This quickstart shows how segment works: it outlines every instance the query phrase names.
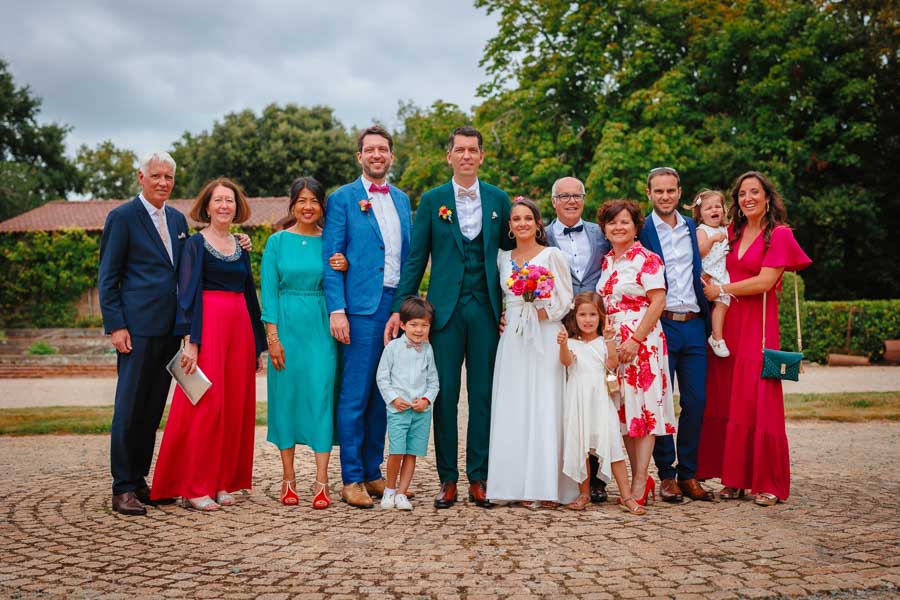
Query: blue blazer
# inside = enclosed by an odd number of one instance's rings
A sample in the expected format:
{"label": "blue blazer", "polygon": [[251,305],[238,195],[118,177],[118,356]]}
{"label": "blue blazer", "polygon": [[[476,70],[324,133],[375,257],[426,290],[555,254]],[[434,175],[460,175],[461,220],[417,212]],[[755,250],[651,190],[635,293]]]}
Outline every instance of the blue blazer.
{"label": "blue blazer", "polygon": [[170,260],[157,229],[139,197],[112,210],[107,217],[101,236],[98,284],[101,312],[106,333],[126,327],[132,336],[156,336],[173,335],[177,301],[177,272],[188,230],[187,220],[179,211],[167,205],[164,210],[175,263]]}
{"label": "blue blazer", "polygon": [[[704,287],[701,280],[702,268],[696,232],[696,225],[693,219],[689,217],[683,217],[688,228],[692,247],[693,261],[693,285],[699,307],[706,323],[707,334],[711,331],[710,308],[703,291]],[[647,214],[639,239],[643,246],[661,257],[665,264],[666,259],[662,251],[661,243],[655,228],[651,214]],[[666,284],[668,289],[667,277]]]}
{"label": "blue blazer", "polygon": [[[583,220],[585,230],[591,245],[591,254],[583,277],[580,281],[572,272],[572,281],[575,294],[585,291],[596,291],[597,284],[600,278],[603,257],[610,251],[611,245],[606,239],[599,225]],[[552,229],[557,219],[553,219],[545,228],[549,245],[556,247],[560,247]]]}
{"label": "blue blazer", "polygon": [[[373,210],[362,211],[359,202],[368,199],[369,195],[360,178],[341,187],[330,195],[327,202],[326,219],[322,237],[324,273],[323,280],[328,313],[343,309],[349,314],[370,315],[375,313],[382,295],[385,258],[385,248],[383,238]],[[405,260],[410,248],[411,216],[410,202],[407,194],[390,184],[390,195],[399,218],[402,238],[401,265]],[[346,272],[334,271],[328,264],[328,259],[335,251],[344,254],[350,266]]]}

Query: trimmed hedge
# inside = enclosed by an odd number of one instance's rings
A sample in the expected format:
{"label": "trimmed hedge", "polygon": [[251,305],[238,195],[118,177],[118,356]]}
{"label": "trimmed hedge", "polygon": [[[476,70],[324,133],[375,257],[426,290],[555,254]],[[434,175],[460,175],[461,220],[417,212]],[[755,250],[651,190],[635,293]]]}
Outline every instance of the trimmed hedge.
{"label": "trimmed hedge", "polygon": [[900,339],[900,299],[887,300],[831,301],[812,301],[806,302],[807,313],[804,322],[804,349],[806,357],[816,362],[825,363],[829,352],[845,353],[846,336],[849,312],[853,308],[850,346],[850,354],[868,355],[873,362],[882,359],[884,348],[883,341],[890,339]]}

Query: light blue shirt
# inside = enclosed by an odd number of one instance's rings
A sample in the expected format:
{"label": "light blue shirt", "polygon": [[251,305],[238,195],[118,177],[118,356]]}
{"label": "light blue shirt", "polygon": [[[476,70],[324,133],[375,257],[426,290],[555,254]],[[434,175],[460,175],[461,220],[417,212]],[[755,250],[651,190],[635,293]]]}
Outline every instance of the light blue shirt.
{"label": "light blue shirt", "polygon": [[162,226],[167,233],[166,240],[164,244],[170,259],[174,265],[171,234],[167,226],[167,223],[164,215],[166,204],[164,203],[162,208],[163,216],[161,218],[155,206],[153,206],[140,192],[139,197],[146,210],[147,210],[158,232]]}
{"label": "light blue shirt", "polygon": [[689,229],[683,217],[676,210],[675,214],[676,224],[674,228],[665,223],[654,211],[650,214],[660,241],[665,267],[667,288],[666,295],[666,310],[679,313],[694,312],[701,312],[693,285],[693,249]]}
{"label": "light blue shirt", "polygon": [[430,402],[425,412],[432,410],[433,404],[439,391],[438,377],[432,348],[427,341],[422,343],[421,352],[407,345],[406,334],[390,342],[384,350],[376,374],[376,384],[387,406],[388,412],[399,412],[390,404],[398,397],[410,403],[415,399],[426,397]]}

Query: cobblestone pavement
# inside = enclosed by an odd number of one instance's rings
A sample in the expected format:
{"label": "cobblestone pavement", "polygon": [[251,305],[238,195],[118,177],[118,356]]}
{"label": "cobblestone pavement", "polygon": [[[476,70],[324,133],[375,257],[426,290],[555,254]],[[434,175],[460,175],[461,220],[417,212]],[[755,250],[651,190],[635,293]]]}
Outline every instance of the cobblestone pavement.
{"label": "cobblestone pavement", "polygon": [[[339,502],[323,512],[311,510],[312,456],[306,453],[298,462],[302,506],[289,508],[278,504],[280,470],[277,450],[264,442],[265,429],[257,429],[254,490],[240,497],[238,505],[215,514],[202,514],[174,506],[150,509],[147,517],[126,517],[110,512],[107,436],[0,437],[0,598],[72,597],[77,598],[185,597],[202,598],[435,598],[563,597],[606,598],[657,597],[701,598],[812,597],[896,597],[900,592],[900,472],[900,425],[885,423],[847,424],[791,423],[788,427],[795,474],[790,502],[763,509],[746,500],[716,503],[654,504],[644,519],[625,515],[612,502],[580,511],[504,507],[486,511],[464,501],[452,509],[436,511],[429,502],[438,489],[432,452],[422,461],[413,486],[419,493],[413,513],[353,509]],[[332,481],[339,480],[336,458],[331,470]]]}

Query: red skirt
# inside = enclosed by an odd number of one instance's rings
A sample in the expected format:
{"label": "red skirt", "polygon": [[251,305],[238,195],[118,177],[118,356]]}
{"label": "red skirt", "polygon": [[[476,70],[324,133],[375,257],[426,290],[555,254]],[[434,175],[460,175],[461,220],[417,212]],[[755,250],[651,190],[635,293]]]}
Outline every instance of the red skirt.
{"label": "red skirt", "polygon": [[213,384],[196,405],[192,404],[180,388],[176,386],[155,469],[151,488],[153,498],[215,496],[219,490],[232,491],[251,488],[255,425],[255,342],[243,292],[203,291],[203,327],[198,364]]}

